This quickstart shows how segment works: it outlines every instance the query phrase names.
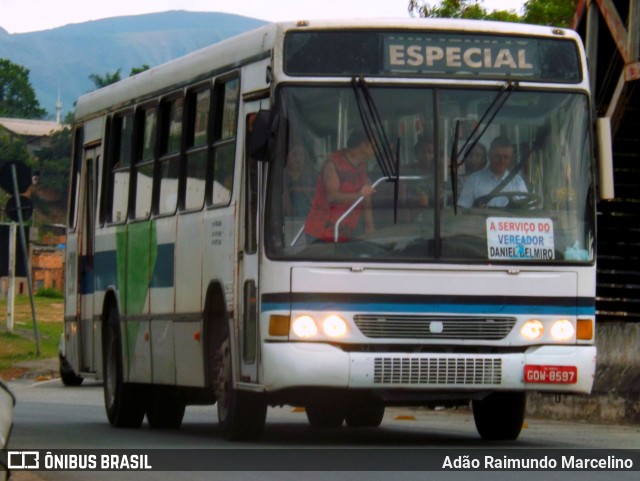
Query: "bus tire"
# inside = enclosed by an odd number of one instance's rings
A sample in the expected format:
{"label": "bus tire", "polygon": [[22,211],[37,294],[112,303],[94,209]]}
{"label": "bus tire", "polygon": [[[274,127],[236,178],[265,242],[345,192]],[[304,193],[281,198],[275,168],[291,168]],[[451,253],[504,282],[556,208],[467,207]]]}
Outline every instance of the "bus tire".
{"label": "bus tire", "polygon": [[152,429],[179,429],[182,423],[186,407],[184,403],[172,398],[153,396],[148,403],[146,411],[147,420],[149,425]]}
{"label": "bus tire", "polygon": [[347,426],[351,428],[366,427],[379,427],[383,419],[385,411],[385,406],[382,404],[374,403],[374,404],[350,406],[346,414],[345,419]]}
{"label": "bus tire", "polygon": [[143,394],[140,389],[124,382],[123,373],[122,348],[119,317],[116,307],[112,307],[109,312],[103,339],[103,365],[104,381],[103,385],[105,405],[108,419],[112,426],[120,428],[139,428],[143,421],[145,412]]}
{"label": "bus tire", "polygon": [[259,438],[263,432],[266,420],[267,404],[261,395],[235,389],[233,379],[232,356],[228,331],[226,330],[223,341],[219,347],[217,355],[217,374],[216,391],[218,422],[223,436],[230,441],[236,441],[253,440]]}
{"label": "bus tire", "polygon": [[315,428],[336,428],[341,427],[344,421],[346,413],[345,407],[341,403],[335,404],[312,403],[306,405],[305,410],[310,425]]}
{"label": "bus tire", "polygon": [[522,392],[495,392],[480,400],[472,400],[472,406],[474,419],[477,430],[483,440],[496,441],[511,441],[517,439],[521,431],[525,416],[526,402],[526,393]]}

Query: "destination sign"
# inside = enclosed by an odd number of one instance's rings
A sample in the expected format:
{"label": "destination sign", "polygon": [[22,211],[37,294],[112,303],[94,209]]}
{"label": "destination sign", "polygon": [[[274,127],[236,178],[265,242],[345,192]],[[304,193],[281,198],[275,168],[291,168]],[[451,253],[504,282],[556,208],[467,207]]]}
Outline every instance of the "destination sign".
{"label": "destination sign", "polygon": [[538,82],[552,82],[575,83],[581,81],[582,76],[577,47],[573,40],[566,38],[550,38],[492,35],[462,32],[409,31],[405,32],[379,31],[306,31],[289,33],[285,39],[284,66],[287,75],[322,76],[395,76],[442,78],[490,79],[511,79]]}
{"label": "destination sign", "polygon": [[540,59],[536,41],[499,37],[477,37],[438,34],[438,35],[385,36],[385,70],[401,72],[453,75],[473,73],[481,75],[516,77],[540,77]]}

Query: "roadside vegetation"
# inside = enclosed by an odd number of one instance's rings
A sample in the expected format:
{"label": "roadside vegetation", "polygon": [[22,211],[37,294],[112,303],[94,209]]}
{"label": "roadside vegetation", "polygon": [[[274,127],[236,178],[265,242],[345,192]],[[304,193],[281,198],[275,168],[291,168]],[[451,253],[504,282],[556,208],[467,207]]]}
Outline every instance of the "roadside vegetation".
{"label": "roadside vegetation", "polygon": [[37,356],[37,351],[33,326],[30,301],[28,296],[17,296],[15,301],[14,316],[14,327],[12,333],[8,333],[6,323],[7,299],[0,300],[0,317],[3,321],[0,327],[0,377],[9,378],[8,374],[20,370],[16,365],[22,361],[27,361],[57,357],[58,346],[63,327],[64,309],[64,300],[59,297],[52,297],[52,292],[46,292],[47,297],[36,295],[35,300],[35,305],[41,355]]}

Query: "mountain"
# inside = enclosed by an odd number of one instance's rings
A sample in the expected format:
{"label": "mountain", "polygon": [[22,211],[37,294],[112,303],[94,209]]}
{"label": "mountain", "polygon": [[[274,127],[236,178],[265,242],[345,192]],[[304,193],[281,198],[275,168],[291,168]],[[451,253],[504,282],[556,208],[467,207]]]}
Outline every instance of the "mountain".
{"label": "mountain", "polygon": [[264,21],[232,14],[176,11],[119,17],[69,25],[49,30],[18,34],[10,34],[0,26],[0,58],[6,58],[30,70],[30,80],[41,106],[53,117],[59,90],[62,103],[62,114],[73,110],[74,103],[79,96],[94,89],[94,84],[89,78],[90,74],[104,75],[121,69],[122,78],[128,77],[131,69],[146,64],[152,67],[227,38],[264,25]]}

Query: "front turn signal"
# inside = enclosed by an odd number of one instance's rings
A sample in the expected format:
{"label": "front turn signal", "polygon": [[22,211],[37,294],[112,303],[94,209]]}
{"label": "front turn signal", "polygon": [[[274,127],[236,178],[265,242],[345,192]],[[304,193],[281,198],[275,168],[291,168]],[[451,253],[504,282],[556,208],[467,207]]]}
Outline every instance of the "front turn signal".
{"label": "front turn signal", "polygon": [[594,327],[592,319],[577,319],[577,340],[585,340],[589,341],[594,339]]}

